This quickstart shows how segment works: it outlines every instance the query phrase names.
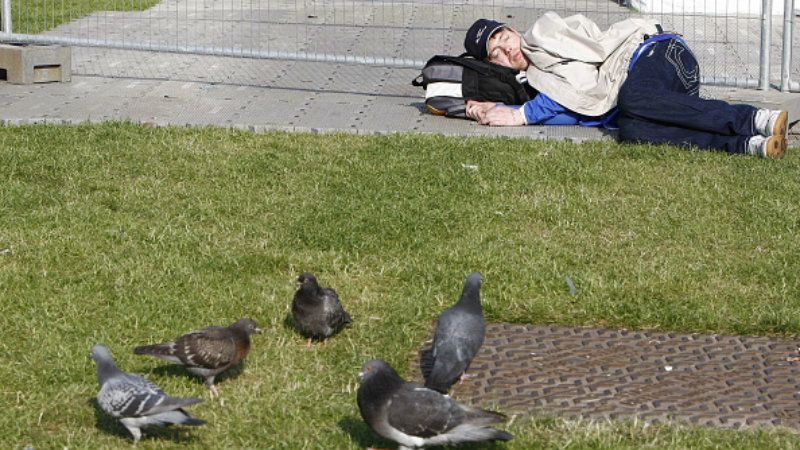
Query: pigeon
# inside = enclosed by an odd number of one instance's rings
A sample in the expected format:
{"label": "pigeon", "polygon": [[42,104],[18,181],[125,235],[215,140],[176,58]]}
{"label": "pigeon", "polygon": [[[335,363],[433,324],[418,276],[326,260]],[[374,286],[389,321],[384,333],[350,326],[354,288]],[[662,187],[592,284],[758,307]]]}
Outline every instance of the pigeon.
{"label": "pigeon", "polygon": [[448,396],[416,384],[404,381],[388,363],[378,358],[366,362],[362,367],[359,377],[361,382],[357,392],[357,402],[363,420],[379,435],[399,444],[399,450],[420,448],[428,446],[501,440],[506,441],[513,439],[513,434],[492,428],[489,426],[506,421],[506,416],[499,413],[470,407],[460,403]]}
{"label": "pigeon", "polygon": [[307,347],[311,346],[312,339],[318,339],[323,340],[333,335],[347,324],[351,322],[351,318],[341,305],[338,295],[334,289],[320,287],[315,276],[310,273],[306,272],[299,275],[297,281],[299,285],[292,302],[292,314],[294,322],[301,333],[308,337]]}
{"label": "pigeon", "polygon": [[214,382],[216,376],[243,360],[250,350],[250,334],[262,332],[253,320],[244,318],[237,321],[228,327],[212,326],[186,334],[177,338],[172,342],[137,347],[133,349],[134,354],[154,356],[175,363],[184,365],[190,373],[204,377],[206,386],[210,389],[212,397],[219,394]]}
{"label": "pigeon", "polygon": [[421,363],[422,372],[425,379],[425,386],[438,392],[446,394],[451,386],[462,377],[483,343],[485,334],[485,324],[480,302],[481,274],[472,272],[465,281],[461,296],[456,304],[442,313],[438,319],[433,341],[432,350],[424,354]]}
{"label": "pigeon", "polygon": [[202,402],[201,398],[181,398],[169,396],[153,383],[138,375],[123,372],[116,366],[108,349],[98,344],[91,349],[91,357],[96,363],[96,372],[100,389],[97,395],[97,402],[101,409],[113,417],[119,419],[122,424],[131,433],[135,444],[141,439],[141,427],[174,424],[196,426],[202,425],[207,422],[192,416],[182,408]]}

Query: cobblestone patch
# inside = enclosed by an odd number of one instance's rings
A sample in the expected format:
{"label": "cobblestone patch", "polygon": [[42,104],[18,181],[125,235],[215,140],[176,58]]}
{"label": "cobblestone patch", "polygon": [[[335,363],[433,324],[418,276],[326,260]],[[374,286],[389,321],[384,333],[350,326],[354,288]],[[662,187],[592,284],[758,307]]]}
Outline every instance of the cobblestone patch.
{"label": "cobblestone patch", "polygon": [[[486,340],[468,372],[471,378],[455,386],[451,394],[460,400],[511,414],[591,419],[637,419],[653,424],[669,422],[730,428],[761,426],[781,426],[800,428],[800,340],[782,340],[773,338],[670,333],[496,323],[487,325]],[[412,362],[413,379],[420,380],[418,358]]]}

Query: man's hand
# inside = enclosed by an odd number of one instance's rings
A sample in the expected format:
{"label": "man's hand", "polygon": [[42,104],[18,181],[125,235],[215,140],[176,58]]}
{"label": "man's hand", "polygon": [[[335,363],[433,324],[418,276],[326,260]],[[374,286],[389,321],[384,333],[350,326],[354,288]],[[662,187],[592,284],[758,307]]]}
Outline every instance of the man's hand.
{"label": "man's hand", "polygon": [[483,125],[498,126],[516,126],[525,125],[524,113],[521,108],[514,108],[492,102],[481,102],[468,100],[466,111],[467,116]]}

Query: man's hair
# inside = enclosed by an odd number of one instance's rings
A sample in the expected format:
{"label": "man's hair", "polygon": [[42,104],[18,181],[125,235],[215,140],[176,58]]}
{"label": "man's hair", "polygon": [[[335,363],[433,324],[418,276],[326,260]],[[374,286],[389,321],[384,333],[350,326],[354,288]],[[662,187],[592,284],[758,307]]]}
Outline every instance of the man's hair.
{"label": "man's hair", "polygon": [[503,23],[488,19],[477,19],[468,30],[465,37],[464,46],[467,54],[481,60],[485,60],[488,56],[488,40],[496,31],[507,26]]}

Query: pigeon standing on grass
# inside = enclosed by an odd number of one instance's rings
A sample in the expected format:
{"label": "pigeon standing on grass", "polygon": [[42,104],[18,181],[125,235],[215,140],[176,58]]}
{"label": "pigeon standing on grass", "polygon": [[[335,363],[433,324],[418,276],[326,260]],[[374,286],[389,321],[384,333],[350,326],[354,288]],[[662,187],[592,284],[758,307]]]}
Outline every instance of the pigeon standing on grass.
{"label": "pigeon standing on grass", "polygon": [[237,321],[228,327],[212,326],[180,336],[175,341],[152,345],[134,347],[134,353],[140,355],[151,355],[175,363],[184,365],[190,373],[204,377],[206,386],[211,390],[212,397],[219,394],[214,382],[217,375],[236,365],[244,359],[250,350],[250,334],[262,332],[253,320],[244,318]]}
{"label": "pigeon standing on grass", "polygon": [[426,387],[446,394],[451,386],[462,377],[483,343],[485,334],[485,325],[480,300],[481,274],[472,272],[465,281],[461,296],[456,304],[442,313],[438,319],[431,351],[423,355],[421,365]]}
{"label": "pigeon standing on grass", "polygon": [[492,428],[489,426],[504,422],[507,417],[502,414],[466,406],[439,392],[411,383],[405,382],[389,364],[382,360],[377,359],[366,362],[358,375],[362,382],[357,391],[357,402],[362,418],[378,435],[398,443],[400,450],[421,448],[426,446],[502,440],[507,441],[513,439],[513,434]]}
{"label": "pigeon standing on grass", "polygon": [[191,416],[182,408],[201,402],[201,398],[182,398],[172,397],[163,392],[158,386],[140,376],[123,372],[115,364],[110,353],[106,347],[98,344],[91,349],[91,357],[96,363],[96,372],[100,389],[97,395],[97,402],[102,410],[119,420],[132,435],[135,443],[141,438],[141,427],[174,424],[197,426],[205,424],[205,421]]}
{"label": "pigeon standing on grass", "polygon": [[308,338],[307,347],[311,346],[312,339],[318,339],[323,340],[331,336],[347,324],[351,322],[351,318],[342,306],[337,293],[334,289],[320,287],[315,276],[310,273],[306,272],[299,275],[297,281],[299,285],[292,302],[292,314],[294,322],[299,330]]}

